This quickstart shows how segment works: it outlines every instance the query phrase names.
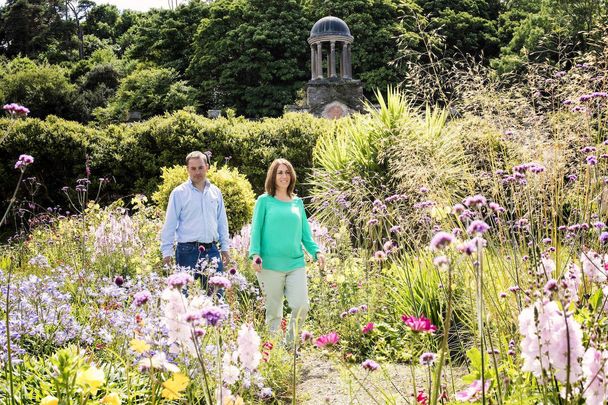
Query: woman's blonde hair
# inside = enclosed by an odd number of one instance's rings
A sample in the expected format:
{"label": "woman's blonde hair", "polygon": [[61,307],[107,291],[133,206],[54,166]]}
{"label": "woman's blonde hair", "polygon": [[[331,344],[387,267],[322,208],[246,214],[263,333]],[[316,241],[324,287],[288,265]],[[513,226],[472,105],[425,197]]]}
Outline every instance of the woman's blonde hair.
{"label": "woman's blonde hair", "polygon": [[268,170],[265,182],[265,189],[266,193],[270,195],[275,196],[276,192],[276,177],[279,165],[285,165],[288,169],[290,176],[290,182],[288,187],[287,192],[290,198],[294,195],[295,184],[297,179],[295,171],[291,163],[287,160],[282,158],[278,158],[273,161],[270,166]]}

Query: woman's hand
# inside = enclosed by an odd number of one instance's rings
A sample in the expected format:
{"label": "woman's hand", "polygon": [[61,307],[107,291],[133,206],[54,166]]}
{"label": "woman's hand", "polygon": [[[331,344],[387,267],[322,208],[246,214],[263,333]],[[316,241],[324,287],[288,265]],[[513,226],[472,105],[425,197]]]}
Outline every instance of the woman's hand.
{"label": "woman's hand", "polygon": [[317,259],[318,265],[320,270],[323,270],[325,266],[325,257],[323,253],[317,253]]}
{"label": "woman's hand", "polygon": [[260,256],[258,255],[254,255],[252,258],[253,263],[253,267],[256,272],[261,272],[262,268],[262,260]]}

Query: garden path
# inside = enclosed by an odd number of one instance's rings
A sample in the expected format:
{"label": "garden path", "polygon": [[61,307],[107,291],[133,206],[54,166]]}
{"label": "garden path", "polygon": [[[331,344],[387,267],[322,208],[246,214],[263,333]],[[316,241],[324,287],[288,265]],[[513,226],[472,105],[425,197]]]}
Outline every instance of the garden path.
{"label": "garden path", "polygon": [[[354,364],[351,368],[359,381],[364,381],[364,385],[368,392],[357,384],[345,369],[326,358],[319,351],[307,351],[302,354],[300,380],[298,387],[298,405],[321,405],[325,404],[342,405],[358,404],[367,405],[387,403],[386,394],[396,399],[395,404],[413,404],[413,390],[410,365],[394,364],[383,365],[382,369],[369,373],[358,366]],[[428,392],[428,372],[426,368],[419,366],[415,369],[417,390],[423,388]],[[455,384],[462,385],[460,378],[467,373],[466,368],[453,368],[453,380]],[[450,367],[443,367],[449,380],[451,372]],[[451,385],[451,381],[448,380],[447,384]],[[457,389],[463,388],[456,385]],[[374,400],[369,396],[374,395]],[[452,387],[448,391],[453,392]]]}

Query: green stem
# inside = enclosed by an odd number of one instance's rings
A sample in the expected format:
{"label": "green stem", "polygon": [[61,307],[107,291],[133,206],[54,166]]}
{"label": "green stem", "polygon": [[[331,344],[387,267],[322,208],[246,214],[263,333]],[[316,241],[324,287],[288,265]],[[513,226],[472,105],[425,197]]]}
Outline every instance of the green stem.
{"label": "green stem", "polygon": [[435,378],[433,382],[433,389],[431,395],[431,404],[436,405],[438,401],[441,378],[441,374],[445,356],[448,350],[448,334],[451,320],[452,304],[452,268],[451,264],[448,270],[448,277],[447,294],[448,298],[447,303],[447,309],[446,318],[444,322],[444,326],[442,342]]}
{"label": "green stem", "polygon": [[9,212],[12,205],[16,200],[16,198],[25,170],[26,169],[22,169],[20,172],[20,176],[15,189],[11,198],[9,201],[9,204],[2,218],[2,220],[0,220],[0,225],[1,227],[4,223],[4,222],[7,217]]}

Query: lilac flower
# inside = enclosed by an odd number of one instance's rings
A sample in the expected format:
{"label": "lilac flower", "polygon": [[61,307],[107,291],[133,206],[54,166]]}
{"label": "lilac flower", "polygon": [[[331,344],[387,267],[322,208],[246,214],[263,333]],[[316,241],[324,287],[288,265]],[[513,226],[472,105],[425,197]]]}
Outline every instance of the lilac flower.
{"label": "lilac flower", "polygon": [[203,309],[201,315],[206,321],[208,325],[213,326],[217,325],[224,319],[226,315],[225,311],[221,308],[216,306],[212,306]]}
{"label": "lilac flower", "polygon": [[606,245],[604,244],[608,243],[608,232],[602,232],[599,237],[600,242],[602,245]]}
{"label": "lilac flower", "polygon": [[490,202],[488,205],[490,209],[492,209],[494,212],[499,213],[505,212],[505,208],[501,207],[500,205],[494,202]]}
{"label": "lilac flower", "polygon": [[484,196],[480,195],[476,195],[474,196],[470,196],[465,198],[463,202],[465,206],[472,208],[480,207],[486,205],[487,200]]}
{"label": "lilac flower", "polygon": [[593,92],[591,95],[592,97],[597,98],[608,98],[608,93],[606,92]]}
{"label": "lilac flower", "polygon": [[260,398],[264,399],[268,399],[272,397],[273,395],[272,389],[269,387],[264,387],[266,388],[262,388],[259,394]]}
{"label": "lilac flower", "polygon": [[146,290],[135,293],[133,297],[133,303],[136,307],[140,307],[149,301],[152,297],[151,293],[147,290]]}
{"label": "lilac flower", "polygon": [[599,221],[592,224],[592,225],[599,230],[603,229],[606,226],[604,222]]}
{"label": "lilac flower", "polygon": [[584,102],[591,100],[593,98],[592,95],[582,95],[581,97],[580,95],[579,101]]}
{"label": "lilac flower", "polygon": [[428,188],[423,186],[424,187],[420,187],[419,192],[425,194],[423,193],[427,193],[429,190]]}
{"label": "lilac flower", "polygon": [[301,334],[301,339],[302,343],[304,343],[308,341],[312,341],[313,337],[313,335],[311,332],[304,330]]}
{"label": "lilac flower", "polygon": [[435,266],[441,269],[445,268],[449,265],[449,261],[447,257],[445,256],[438,256],[434,258],[433,262]]}
{"label": "lilac flower", "polygon": [[219,288],[230,289],[232,285],[231,281],[225,277],[217,275],[210,277],[208,281],[208,285]]}
{"label": "lilac flower", "polygon": [[181,273],[176,273],[172,275],[167,278],[167,284],[173,288],[180,289],[185,286],[193,282],[194,281],[193,276],[186,272],[179,272]]}
{"label": "lilac flower", "polygon": [[573,101],[568,99],[565,100],[561,103],[564,105],[569,105],[573,104]]}
{"label": "lilac flower", "polygon": [[595,152],[597,150],[596,147],[592,146],[585,146],[580,149],[581,152],[586,154]]}
{"label": "lilac flower", "polygon": [[543,238],[542,242],[545,244],[550,244],[552,243],[552,239],[550,238]]}
{"label": "lilac flower", "polygon": [[357,314],[359,312],[359,308],[355,307],[353,307],[348,310],[348,314],[351,315]]}
{"label": "lilac flower", "polygon": [[384,261],[386,258],[386,253],[383,251],[379,250],[374,253],[374,260],[379,261]]}
{"label": "lilac flower", "polygon": [[446,232],[441,231],[435,234],[430,243],[430,249],[434,251],[440,250],[445,248],[451,244],[455,240],[454,236]]}
{"label": "lilac flower", "polygon": [[14,103],[9,103],[11,104],[6,104],[2,107],[6,112],[13,116],[26,116],[30,113],[29,109],[21,105]]}
{"label": "lilac flower", "polygon": [[553,292],[557,291],[558,287],[558,284],[556,280],[554,279],[549,279],[545,285],[543,289],[545,293],[545,294],[549,295]]}
{"label": "lilac flower", "polygon": [[477,251],[477,243],[475,239],[471,239],[471,240],[464,241],[464,242],[459,245],[458,244],[457,250],[462,253],[467,255],[470,256]]}
{"label": "lilac flower", "polygon": [[23,155],[20,155],[18,160],[15,164],[14,168],[16,169],[25,170],[25,166],[26,167],[34,162],[34,158],[32,156],[25,154],[21,154]]}
{"label": "lilac flower", "polygon": [[462,214],[465,210],[465,209],[464,205],[460,204],[455,204],[452,208],[454,214],[458,215]]}
{"label": "lilac flower", "polygon": [[368,227],[369,226],[378,224],[379,220],[375,218],[373,218],[371,219],[367,222]]}
{"label": "lilac flower", "polygon": [[389,229],[390,234],[391,233],[399,233],[401,230],[401,226],[397,225],[393,226]]}
{"label": "lilac flower", "polygon": [[430,352],[426,352],[421,355],[419,359],[420,365],[425,366],[429,366],[433,365],[437,357],[435,353]]}
{"label": "lilac flower", "polygon": [[364,369],[370,371],[374,371],[378,369],[379,368],[379,364],[374,361],[370,359],[366,359],[361,365]]}
{"label": "lilac flower", "polygon": [[479,220],[476,220],[471,223],[467,229],[467,232],[471,235],[479,235],[484,233],[488,230],[490,229],[489,225],[483,221]]}
{"label": "lilac flower", "polygon": [[594,155],[590,155],[586,157],[586,163],[591,166],[593,166],[597,165],[598,161],[596,156]]}

